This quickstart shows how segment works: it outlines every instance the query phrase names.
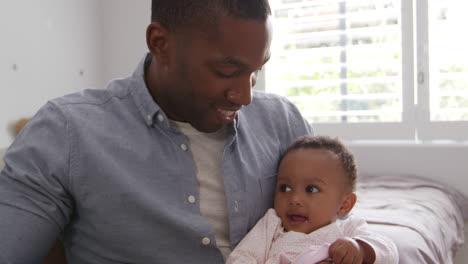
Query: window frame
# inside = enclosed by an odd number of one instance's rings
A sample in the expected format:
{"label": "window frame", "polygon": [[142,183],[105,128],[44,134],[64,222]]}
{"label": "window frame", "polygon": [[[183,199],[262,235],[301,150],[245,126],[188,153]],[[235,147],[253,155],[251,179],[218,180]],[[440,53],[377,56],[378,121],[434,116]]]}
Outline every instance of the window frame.
{"label": "window frame", "polygon": [[[430,121],[430,89],[429,24],[429,9],[428,0],[401,0],[401,59],[402,111],[402,122],[373,122],[351,123],[312,123],[317,134],[337,136],[345,140],[394,140],[417,141],[451,140],[462,141],[468,140],[468,134],[461,131],[468,131],[468,121]],[[260,73],[256,88],[260,90],[266,90],[265,71],[268,71],[268,63]]]}
{"label": "window frame", "polygon": [[432,121],[430,115],[430,60],[429,19],[429,0],[415,0],[416,29],[417,35],[417,70],[418,74],[417,87],[418,100],[417,109],[417,138],[424,141],[445,140],[464,141],[468,140],[468,121]]}

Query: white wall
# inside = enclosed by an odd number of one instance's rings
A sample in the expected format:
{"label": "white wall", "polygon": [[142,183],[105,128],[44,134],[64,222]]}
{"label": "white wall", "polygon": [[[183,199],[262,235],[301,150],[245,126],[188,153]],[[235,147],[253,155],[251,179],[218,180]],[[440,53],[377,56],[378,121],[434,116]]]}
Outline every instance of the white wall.
{"label": "white wall", "polygon": [[31,116],[49,99],[87,87],[98,87],[102,85],[102,59],[100,37],[99,4],[94,0],[0,0],[0,146],[4,147],[9,145],[12,138],[8,128],[16,119]]}
{"label": "white wall", "polygon": [[147,50],[146,41],[146,30],[147,26],[150,22],[151,8],[151,0],[100,0],[101,8],[102,12],[101,21],[103,29],[102,39],[103,43],[103,54],[104,58],[103,65],[103,76],[106,81],[119,77],[125,77],[133,72],[137,64]]}
{"label": "white wall", "polygon": [[85,88],[102,88],[109,80],[131,74],[139,60],[147,49],[145,39],[146,27],[150,21],[151,0],[0,0],[0,147],[6,147],[11,143],[12,137],[11,128],[14,122],[20,118],[34,115],[40,107],[50,99]]}

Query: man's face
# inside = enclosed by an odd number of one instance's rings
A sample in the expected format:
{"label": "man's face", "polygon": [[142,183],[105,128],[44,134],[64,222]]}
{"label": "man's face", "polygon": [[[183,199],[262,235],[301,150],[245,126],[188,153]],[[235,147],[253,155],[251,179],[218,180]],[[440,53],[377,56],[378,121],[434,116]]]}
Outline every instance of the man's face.
{"label": "man's face", "polygon": [[338,156],[330,151],[322,149],[312,149],[301,148],[290,151],[284,158],[281,163],[279,168],[275,194],[274,207],[277,214],[282,221],[283,227],[288,231],[302,232],[307,234],[333,222],[337,217],[346,195],[347,178]]}
{"label": "man's face", "polygon": [[168,70],[168,88],[163,92],[166,103],[166,113],[175,120],[188,122],[198,130],[204,132],[213,132],[219,129],[225,124],[232,122],[236,116],[238,111],[242,106],[250,104],[252,99],[251,90],[255,84],[258,71],[270,57],[271,29],[269,18],[266,22],[236,18],[225,16],[219,22],[219,26],[214,36],[209,37],[206,32],[192,30],[187,34],[178,38]]}

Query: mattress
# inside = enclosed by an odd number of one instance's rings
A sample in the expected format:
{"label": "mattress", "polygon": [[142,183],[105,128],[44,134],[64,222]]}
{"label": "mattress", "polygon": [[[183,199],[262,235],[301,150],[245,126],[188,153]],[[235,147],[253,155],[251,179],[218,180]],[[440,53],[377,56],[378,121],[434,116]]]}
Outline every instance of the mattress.
{"label": "mattress", "polygon": [[367,175],[360,178],[357,190],[358,201],[352,213],[364,217],[368,223],[371,230],[390,237],[396,243],[399,253],[400,263],[441,263],[452,264],[455,254],[464,242],[464,220],[468,220],[468,198],[455,189],[436,181],[416,176],[371,176]]}

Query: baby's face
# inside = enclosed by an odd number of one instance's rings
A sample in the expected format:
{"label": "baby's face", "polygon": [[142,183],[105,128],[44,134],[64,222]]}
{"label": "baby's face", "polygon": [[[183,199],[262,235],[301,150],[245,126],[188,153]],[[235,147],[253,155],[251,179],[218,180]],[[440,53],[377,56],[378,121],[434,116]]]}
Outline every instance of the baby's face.
{"label": "baby's face", "polygon": [[277,214],[282,221],[283,227],[288,231],[293,231],[305,233],[309,233],[334,221],[339,216],[343,216],[341,208],[346,196],[350,191],[347,187],[347,177],[338,156],[329,150],[300,148],[290,151],[283,159],[279,168],[275,194],[274,206]]}

